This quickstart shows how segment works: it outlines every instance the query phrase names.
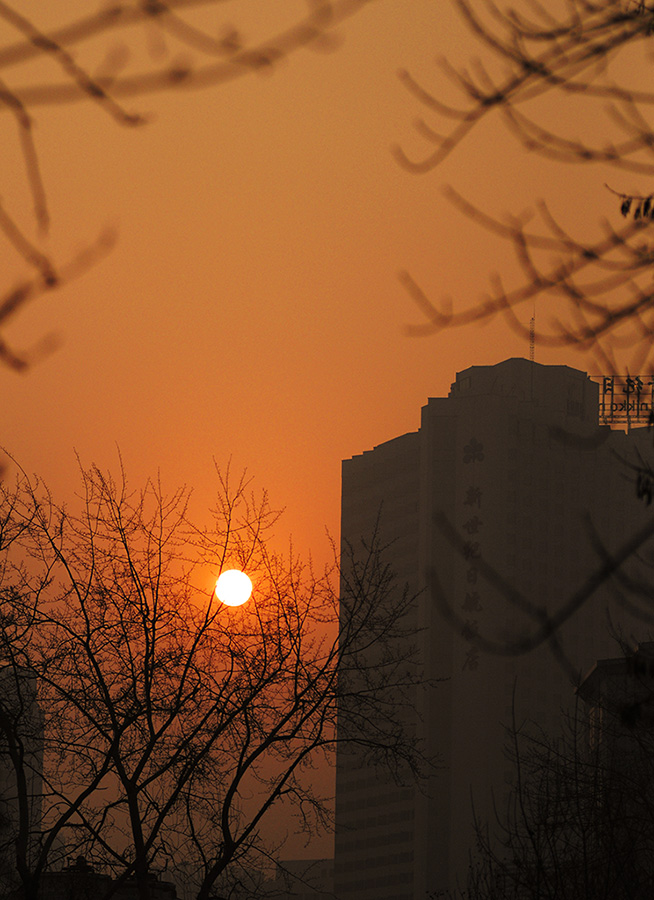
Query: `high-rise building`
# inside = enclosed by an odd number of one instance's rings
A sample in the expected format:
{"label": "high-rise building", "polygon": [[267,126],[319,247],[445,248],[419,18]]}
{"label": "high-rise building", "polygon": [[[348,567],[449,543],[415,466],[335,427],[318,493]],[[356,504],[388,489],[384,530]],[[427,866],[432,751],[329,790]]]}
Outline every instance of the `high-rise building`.
{"label": "high-rise building", "polygon": [[34,674],[18,666],[0,666],[0,887],[5,890],[16,888],[19,883],[15,849],[24,842],[28,863],[36,853],[41,829],[43,758],[43,716],[37,700],[36,681]]}
{"label": "high-rise building", "polygon": [[[438,682],[418,695],[414,728],[441,766],[423,786],[393,783],[380,772],[358,767],[351,753],[341,752],[337,758],[335,894],[341,900],[426,900],[430,894],[463,886],[474,842],[474,821],[493,820],[493,808],[503,806],[516,775],[505,754],[506,727],[531,719],[552,732],[560,726],[561,712],[574,698],[574,680],[599,658],[617,655],[617,640],[648,640],[644,603],[626,595],[624,586],[616,577],[593,578],[643,525],[648,506],[635,494],[636,468],[654,449],[647,427],[618,431],[600,422],[600,385],[585,373],[566,366],[547,366],[523,359],[510,359],[493,366],[474,366],[458,374],[447,398],[430,399],[423,410],[419,429],[386,442],[342,463],[342,540],[355,544],[377,525],[398,578],[417,595],[415,618],[426,677]],[[634,405],[629,386],[623,403],[627,418]],[[619,387],[607,380],[603,386],[603,400]],[[638,413],[648,406],[638,381]]]}

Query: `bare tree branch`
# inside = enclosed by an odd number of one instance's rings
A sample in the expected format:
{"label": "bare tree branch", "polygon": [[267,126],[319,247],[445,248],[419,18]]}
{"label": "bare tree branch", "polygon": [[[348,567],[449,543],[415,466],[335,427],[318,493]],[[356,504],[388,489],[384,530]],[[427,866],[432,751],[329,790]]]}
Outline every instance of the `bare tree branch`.
{"label": "bare tree branch", "polygon": [[[648,4],[609,0],[571,0],[557,13],[533,1],[518,9],[503,9],[488,0],[454,0],[458,13],[485,50],[484,61],[474,61],[468,69],[457,69],[444,60],[440,66],[464,99],[459,107],[444,103],[406,72],[399,75],[411,94],[439,124],[418,120],[417,130],[432,148],[419,160],[410,159],[399,146],[394,153],[401,166],[417,174],[433,171],[469,137],[474,128],[491,114],[499,115],[507,130],[524,148],[559,163],[600,163],[616,170],[649,177],[654,176],[654,133],[651,122],[654,93],[632,84],[618,64],[652,35],[653,13]],[[495,275],[491,292],[471,307],[456,312],[449,298],[443,310],[426,296],[412,276],[402,272],[400,279],[426,318],[425,324],[409,327],[409,334],[428,335],[444,328],[486,321],[499,313],[525,338],[531,337],[514,312],[521,303],[543,295],[558,300],[545,327],[539,322],[533,337],[538,344],[591,350],[605,365],[618,347],[633,351],[633,359],[650,368],[654,360],[644,347],[653,329],[651,285],[652,254],[648,228],[654,209],[654,197],[648,189],[640,196],[621,191],[619,183],[608,188],[619,199],[619,212],[634,221],[619,229],[602,220],[603,238],[590,242],[564,233],[544,203],[540,203],[538,228],[528,227],[529,218],[523,214],[500,220],[483,213],[450,187],[445,195],[464,215],[511,244],[521,269],[521,284],[509,291]],[[594,142],[590,134],[581,138],[568,135],[569,118],[558,115],[550,125],[542,99],[565,105],[574,101],[576,109],[603,117],[616,138]],[[491,66],[502,71],[499,77],[491,72]]]}
{"label": "bare tree branch", "polygon": [[[24,164],[26,182],[32,198],[33,220],[40,239],[44,237],[50,226],[46,187],[42,178],[33,126],[38,110],[46,106],[67,106],[87,101],[96,105],[118,124],[132,128],[147,123],[146,115],[123,105],[123,101],[133,101],[144,96],[171,91],[202,90],[226,84],[254,73],[268,72],[303,48],[322,50],[336,46],[335,33],[339,26],[374,0],[306,0],[306,10],[295,13],[293,21],[267,37],[249,40],[229,19],[219,18],[226,0],[128,0],[71,21],[49,32],[22,14],[17,5],[0,0],[0,19],[17,33],[17,39],[0,47],[0,109],[9,111],[17,125]],[[55,286],[49,280],[57,278],[57,288],[65,284],[52,261],[17,227],[18,216],[1,209],[0,231],[28,263],[49,271],[39,288]],[[17,370],[23,370],[53,342],[47,341],[29,354],[14,351],[2,335],[3,320],[0,315],[0,361]],[[162,45],[162,58],[153,59],[146,65],[135,63],[134,35],[138,38],[144,29],[156,34]],[[60,73],[60,80],[30,81],[30,64],[48,58]],[[32,298],[43,292],[22,283],[20,289],[11,288],[6,299],[19,309],[26,295]],[[216,12],[215,34],[193,22],[193,13],[204,8]],[[90,67],[77,61],[80,48],[97,61]]]}

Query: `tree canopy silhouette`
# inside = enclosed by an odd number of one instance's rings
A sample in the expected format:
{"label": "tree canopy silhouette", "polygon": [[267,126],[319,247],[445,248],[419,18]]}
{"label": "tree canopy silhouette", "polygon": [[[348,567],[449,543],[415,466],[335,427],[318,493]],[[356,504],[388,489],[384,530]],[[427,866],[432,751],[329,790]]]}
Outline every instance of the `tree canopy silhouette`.
{"label": "tree canopy silhouette", "polygon": [[[329,801],[314,784],[312,768],[331,760],[338,740],[356,746],[362,760],[415,774],[424,762],[420,749],[402,725],[419,677],[405,615],[411,600],[383,561],[382,549],[376,540],[318,576],[293,553],[274,552],[269,545],[277,515],[264,494],[254,495],[246,479],[218,478],[217,499],[209,527],[197,526],[188,514],[188,491],[166,495],[157,481],[131,492],[123,475],[117,481],[93,467],[82,472],[81,509],[55,504],[41,486],[20,475],[16,484],[0,483],[0,653],[5,681],[16,686],[0,698],[0,803],[9,824],[0,828],[0,860],[11,869],[27,900],[37,899],[44,871],[80,854],[122,882],[135,878],[141,900],[148,900],[152,871],[177,871],[196,900],[208,900],[229,867],[268,851],[259,828],[272,810],[291,809],[309,834],[329,820]],[[211,592],[218,572],[233,567],[245,569],[255,583],[252,598],[243,608],[221,606]],[[34,690],[41,717],[35,720]]]}

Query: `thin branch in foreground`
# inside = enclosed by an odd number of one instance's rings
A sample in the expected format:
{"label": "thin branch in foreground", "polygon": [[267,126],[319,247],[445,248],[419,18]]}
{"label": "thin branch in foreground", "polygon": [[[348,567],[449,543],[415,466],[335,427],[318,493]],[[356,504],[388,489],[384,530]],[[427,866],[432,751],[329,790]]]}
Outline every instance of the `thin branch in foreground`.
{"label": "thin branch in foreground", "polygon": [[[46,235],[50,224],[47,196],[34,137],[35,112],[38,107],[85,102],[94,103],[119,124],[131,127],[145,124],[146,117],[123,107],[122,100],[170,90],[200,90],[222,85],[254,73],[266,73],[304,47],[325,51],[337,46],[331,38],[337,27],[375,0],[307,0],[306,11],[299,10],[294,20],[278,33],[249,44],[233,25],[225,21],[221,36],[215,37],[185,17],[195,9],[210,7],[222,10],[223,0],[126,0],[48,31],[23,14],[17,5],[0,0],[0,19],[17,31],[21,38],[0,48],[0,111],[9,111],[17,124],[27,183],[32,199],[34,220],[40,237]],[[83,45],[93,53],[99,42],[121,32],[132,32],[142,26],[170,38],[170,42],[199,54],[199,58],[167,59],[138,72],[126,71],[131,51],[122,44],[105,52],[93,75],[91,68],[79,63],[75,50]],[[35,246],[4,208],[0,208],[0,232],[27,262],[41,273],[39,278],[12,287],[0,303],[0,324],[30,299],[63,283],[59,267]],[[50,339],[28,354],[16,354],[3,338],[0,360],[14,369],[23,371],[31,360],[53,345]],[[25,85],[29,63],[50,59],[64,77]],[[17,80],[13,73],[18,69],[23,77]]]}
{"label": "thin branch in foreground", "polygon": [[[111,230],[105,230],[94,243],[81,250],[72,259],[60,266],[55,275],[49,267],[49,262],[41,269],[40,274],[31,279],[24,280],[0,297],[0,330],[4,327],[26,304],[48,293],[61,288],[82,275],[92,267],[114,247],[117,235]],[[59,340],[53,335],[46,336],[29,351],[19,353],[12,349],[6,340],[0,335],[0,360],[14,370],[24,372],[35,362],[53,351],[59,345]],[[4,228],[3,212],[0,206],[0,226]]]}
{"label": "thin branch in foreground", "polygon": [[[612,555],[605,551],[598,567],[575,592],[565,599],[555,611],[549,612],[543,607],[536,606],[486,561],[479,559],[476,563],[482,577],[515,607],[531,619],[535,627],[530,635],[515,641],[498,641],[479,634],[466,632],[469,640],[479,649],[492,654],[506,656],[519,656],[531,651],[554,638],[562,626],[588,602],[598,588],[603,585],[619,572],[624,563],[633,558],[654,535],[654,517],[647,522]],[[432,567],[428,572],[428,587],[443,617],[461,634],[467,623],[454,611],[436,570]],[[436,517],[436,525],[459,554],[464,557],[465,541],[443,514]]]}

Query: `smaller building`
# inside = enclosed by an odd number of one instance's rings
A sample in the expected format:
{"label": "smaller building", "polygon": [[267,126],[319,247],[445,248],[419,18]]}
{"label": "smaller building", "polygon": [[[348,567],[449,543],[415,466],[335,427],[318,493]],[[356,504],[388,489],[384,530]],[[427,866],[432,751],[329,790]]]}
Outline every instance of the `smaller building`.
{"label": "smaller building", "polygon": [[622,657],[599,660],[576,690],[586,707],[587,736],[586,755],[581,761],[594,788],[592,795],[596,822],[593,832],[594,845],[606,868],[611,861],[622,890],[629,889],[628,897],[648,899],[654,890],[654,642],[641,643]]}
{"label": "smaller building", "polygon": [[638,644],[632,651],[621,657],[598,660],[578,687],[577,693],[586,706],[591,748],[602,746],[613,755],[619,753],[633,753],[638,746],[644,742],[651,744],[654,724],[654,642],[644,642]]}
{"label": "smaller building", "polygon": [[[115,900],[138,900],[138,891],[135,879],[130,878],[119,884],[110,875],[98,872],[83,856],[79,856],[75,862],[61,870],[44,873],[41,881],[40,900],[102,900],[106,897]],[[155,873],[151,877],[150,890],[151,900],[177,900],[175,884],[161,880]]]}
{"label": "smaller building", "polygon": [[308,859],[306,860],[286,860],[279,863],[275,877],[266,882],[262,893],[271,900],[334,900],[334,859]]}
{"label": "smaller building", "polygon": [[[30,866],[38,852],[42,812],[43,736],[43,714],[38,702],[36,679],[33,673],[19,666],[5,665],[0,668],[0,890],[12,890],[18,887],[17,848],[23,846],[26,858],[22,861]],[[24,842],[18,840],[21,820],[28,830]]]}

